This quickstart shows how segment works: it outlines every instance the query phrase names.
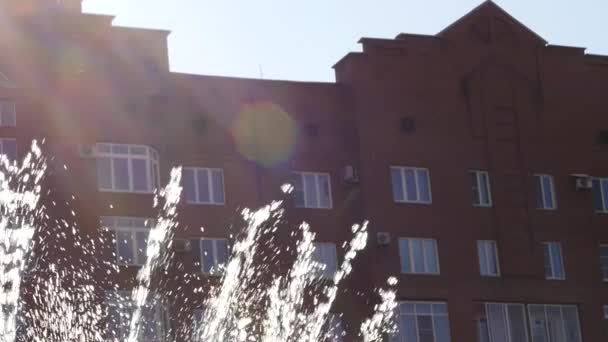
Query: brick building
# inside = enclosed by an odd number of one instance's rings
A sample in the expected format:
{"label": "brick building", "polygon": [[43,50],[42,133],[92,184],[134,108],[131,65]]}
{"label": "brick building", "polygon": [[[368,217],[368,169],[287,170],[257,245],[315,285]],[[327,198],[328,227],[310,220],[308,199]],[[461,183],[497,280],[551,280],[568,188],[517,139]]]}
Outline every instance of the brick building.
{"label": "brick building", "polygon": [[[59,196],[75,193],[86,199],[73,204],[81,216],[81,226],[95,234],[101,221],[118,235],[114,258],[121,266],[120,280],[127,288],[144,256],[139,248],[149,227],[143,222],[156,214],[151,207],[153,188],[167,181],[170,167],[184,165],[184,192],[177,237],[191,243],[179,253],[188,272],[198,279],[183,287],[182,297],[196,296],[187,290],[209,280],[225,258],[227,227],[242,206],[257,207],[278,197],[280,184],[292,181],[296,190],[290,201],[289,221],[307,220],[317,234],[319,257],[331,270],[341,258],[340,243],[350,237],[350,224],[370,219],[370,245],[359,259],[348,286],[366,295],[341,295],[335,309],[342,317],[346,340],[351,340],[362,317],[369,313],[373,291],[391,275],[398,275],[400,341],[556,342],[601,341],[608,339],[608,215],[608,164],[602,160],[608,148],[608,57],[586,54],[584,48],[552,45],[489,0],[435,35],[400,34],[393,39],[361,38],[362,52],[349,53],[335,65],[336,83],[317,83],[245,79],[169,73],[165,30],[112,27],[112,17],[80,13],[80,1],[31,1],[3,2],[1,46],[11,46],[0,55],[0,132],[2,153],[22,155],[31,139],[46,137],[49,153],[70,167],[70,174],[53,178]],[[152,330],[162,330],[185,322],[171,319]],[[172,305],[185,306],[179,298]]]}

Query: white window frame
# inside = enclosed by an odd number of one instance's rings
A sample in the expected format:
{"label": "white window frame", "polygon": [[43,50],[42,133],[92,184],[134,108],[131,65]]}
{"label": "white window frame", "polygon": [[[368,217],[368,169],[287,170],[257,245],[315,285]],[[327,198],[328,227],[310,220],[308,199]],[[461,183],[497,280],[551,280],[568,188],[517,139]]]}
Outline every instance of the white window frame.
{"label": "white window frame", "polygon": [[607,182],[608,182],[608,178],[595,177],[594,176],[592,180],[599,181],[600,191],[600,192],[602,199],[602,209],[600,210],[595,209],[595,212],[598,213],[604,214],[608,214],[608,194],[604,192],[604,188],[602,183]]}
{"label": "white window frame", "polygon": [[[474,207],[492,207],[492,194],[490,182],[490,177],[488,172],[484,170],[470,170],[469,173],[475,175],[475,184],[472,185],[474,190],[477,191],[479,203],[472,202]],[[482,199],[482,190],[481,185],[483,180],[482,175],[485,175],[485,180],[486,180],[485,184],[487,191],[487,203],[481,203]]]}
{"label": "white window frame", "polygon": [[[417,318],[415,319],[416,327],[416,336],[419,336],[418,316],[431,316],[431,322],[433,333],[433,337],[435,341],[437,338],[437,334],[436,330],[434,316],[446,316],[448,321],[448,333],[450,341],[452,340],[451,331],[451,326],[449,323],[449,311],[447,302],[433,301],[399,301],[397,305],[396,312],[396,319],[398,323],[401,315],[412,315]],[[431,313],[418,313],[416,309],[416,304],[427,305],[431,305]],[[401,306],[407,304],[414,304],[414,313],[407,313],[401,311]],[[390,342],[399,342],[403,341],[404,337],[402,336],[400,331],[396,331],[398,333],[391,337]],[[434,313],[433,305],[445,305],[446,313]]]}
{"label": "white window frame", "polygon": [[[606,265],[602,264],[602,262],[601,249],[604,248],[608,249],[608,244],[601,244],[600,247],[600,268],[602,275],[602,281],[604,282],[608,282],[608,257],[606,257]],[[606,271],[606,276],[604,276],[604,271]]]}
{"label": "white window frame", "polygon": [[[500,263],[498,255],[498,246],[496,240],[477,240],[477,247],[479,263],[480,275],[486,277],[500,277],[501,273],[500,268]],[[489,265],[491,261],[489,253],[493,254],[496,261],[496,273],[494,274],[490,273],[488,268],[485,273],[482,267],[482,256],[479,252],[480,248],[484,249],[486,258],[486,265]]]}
{"label": "white window frame", "polygon": [[[17,114],[16,105],[15,101],[8,99],[0,99],[0,127],[16,127],[17,125]],[[5,115],[12,115],[14,118],[14,124],[6,124],[4,118]],[[8,112],[4,112],[7,107],[10,108]],[[0,77],[1,79],[1,75],[0,73]]]}
{"label": "white window frame", "polygon": [[[299,208],[316,209],[332,209],[333,207],[332,189],[331,180],[331,174],[324,172],[293,171],[293,174],[297,177],[299,177],[302,185],[303,203],[304,204],[296,206]],[[316,205],[310,207],[307,203],[308,195],[306,190],[307,188],[305,182],[305,175],[314,176],[315,181],[316,195]],[[321,177],[327,177],[328,183],[328,200],[329,202],[327,207],[321,206],[321,189],[322,191],[321,183],[319,179]]]}
{"label": "white window frame", "polygon": [[[17,139],[13,138],[0,138],[0,154],[2,154],[6,155],[5,152],[5,146],[4,148],[5,142],[14,142],[15,146],[15,158],[17,158]],[[7,154],[7,157],[10,161],[10,157],[9,159]]]}
{"label": "white window frame", "polygon": [[[151,147],[146,145],[113,143],[107,143],[104,142],[96,144],[95,155],[96,158],[108,158],[110,161],[110,168],[111,172],[110,176],[111,188],[102,188],[98,180],[98,189],[103,192],[132,193],[151,194],[158,188],[160,183],[159,172],[159,155],[157,151]],[[146,174],[148,182],[146,190],[135,190],[134,188],[132,160],[142,160],[146,161]],[[114,158],[127,159],[128,177],[128,185],[129,189],[117,189],[116,183],[114,177]],[[128,153],[121,153],[111,152],[112,148],[116,146],[127,147]],[[136,149],[145,148],[146,154],[131,153],[131,148]],[[105,152],[100,151],[100,147],[106,147],[110,149],[110,152]],[[153,175],[152,168],[155,170],[155,175]],[[100,170],[96,169],[97,173]]]}
{"label": "white window frame", "polygon": [[[417,167],[401,166],[390,166],[391,174],[391,184],[392,182],[392,171],[396,170],[400,171],[402,187],[401,191],[402,193],[403,200],[398,200],[395,198],[393,198],[395,202],[400,203],[430,204],[432,204],[432,190],[430,172],[428,168]],[[407,192],[406,177],[405,172],[409,170],[413,171],[415,183],[417,200],[407,200]],[[418,181],[417,172],[420,171],[425,171],[428,185],[428,200],[422,200],[420,186]],[[390,185],[394,188],[394,183]]]}
{"label": "white window frame", "polygon": [[580,319],[579,315],[578,306],[574,305],[570,305],[548,304],[527,304],[527,314],[530,327],[530,335],[532,335],[533,324],[532,319],[531,311],[532,307],[537,306],[543,307],[544,311],[545,333],[546,333],[547,312],[547,308],[552,307],[559,307],[560,309],[561,318],[562,322],[562,326],[565,326],[564,321],[563,308],[572,308],[572,307],[576,309],[576,314],[578,330],[578,334],[581,342],[583,341],[583,337],[581,331]]}
{"label": "white window frame", "polygon": [[[217,241],[222,241],[226,242],[227,253],[227,257],[226,262],[229,262],[230,254],[230,248],[228,239],[222,238],[202,238],[199,240],[200,260],[200,272],[207,275],[218,276],[223,273],[224,269],[227,265],[220,266],[218,262],[218,248]],[[205,272],[204,255],[203,241],[212,241],[212,252],[213,264],[210,269],[210,272]]]}
{"label": "white window frame", "polygon": [[[557,210],[558,205],[556,196],[554,179],[552,175],[546,174],[534,174],[535,178],[538,183],[540,191],[541,191],[540,196],[542,203],[542,207],[537,207],[537,209],[544,210]],[[544,184],[543,179],[547,179],[549,180],[551,196],[552,197],[553,207],[551,207],[546,203],[544,195],[545,191],[545,187]]]}
{"label": "white window frame", "polygon": [[[551,270],[551,275],[549,276],[545,275],[545,279],[550,280],[566,280],[566,270],[564,264],[564,257],[561,243],[557,241],[546,241],[542,243],[544,248],[549,245],[549,259]],[[563,271],[563,276],[559,277],[555,275],[556,271],[556,265],[554,265],[554,261],[551,254],[552,246],[557,246],[560,255],[561,267]],[[543,254],[544,256],[544,249]]]}
{"label": "white window frame", "polygon": [[[110,306],[114,306],[119,310],[121,318],[124,316],[129,317],[129,322],[118,322],[120,325],[117,327],[120,331],[120,336],[129,336],[129,330],[130,320],[133,309],[132,294],[130,290],[107,290],[105,302],[106,309]],[[158,299],[155,304],[156,328],[161,336],[157,336],[157,338],[153,340],[146,340],[145,342],[165,342],[165,336],[169,327],[168,317],[169,317],[168,307],[163,299]],[[140,335],[140,339],[144,337]],[[128,314],[129,310],[132,312]],[[119,323],[127,323],[125,324],[121,324]]]}
{"label": "white window frame", "polygon": [[[184,167],[184,170],[192,170],[194,177],[194,191],[196,200],[193,201],[186,198],[186,203],[192,204],[207,205],[225,205],[225,182],[224,173],[223,169],[219,168],[197,167]],[[209,201],[204,201],[200,200],[201,197],[199,193],[198,178],[199,172],[205,172],[208,180],[209,188]],[[220,202],[215,200],[215,194],[216,190],[213,185],[212,176],[213,171],[219,171],[222,175],[222,182],[220,191],[224,200]],[[185,182],[183,184],[185,187]]]}
{"label": "white window frame", "polygon": [[509,316],[509,307],[516,306],[520,308],[521,310],[523,321],[526,337],[525,341],[530,341],[529,321],[527,309],[525,304],[521,303],[488,302],[482,302],[484,308],[487,325],[487,332],[489,336],[489,342],[493,342],[492,326],[490,323],[489,312],[488,307],[491,305],[500,305],[503,312],[504,318],[503,323],[506,328],[507,342],[525,342],[521,341],[512,340],[511,332],[512,330],[511,319]]}
{"label": "white window frame", "polygon": [[[401,274],[429,275],[439,275],[441,274],[439,258],[438,249],[438,244],[436,239],[428,238],[403,237],[399,239],[399,248],[400,262]],[[421,241],[423,248],[422,252],[423,262],[425,270],[428,270],[429,266],[428,267],[427,261],[426,254],[424,250],[424,241],[429,241],[433,242],[434,249],[434,253],[437,266],[437,272],[417,272],[415,269],[415,265],[414,254],[411,242],[413,240]],[[407,241],[408,245],[409,258],[410,262],[410,272],[404,272],[401,263],[401,255],[402,251],[401,246],[401,241]]]}
{"label": "white window frame", "polygon": [[[335,243],[327,242],[314,242],[313,244],[314,248],[312,256],[312,260],[324,267],[321,271],[320,267],[316,270],[319,278],[324,279],[332,279],[335,275],[339,268],[338,260],[337,255],[337,247]],[[325,255],[323,252],[329,251],[334,265],[337,267],[331,274],[328,274],[330,270],[328,268],[328,260],[317,260],[317,256],[316,251],[318,247],[322,251],[320,255]]]}
{"label": "white window frame", "polygon": [[[144,265],[146,261],[146,250],[143,251],[143,256],[140,255],[137,245],[137,232],[143,232],[149,234],[152,228],[155,224],[155,220],[151,218],[133,217],[105,216],[101,217],[102,227],[115,233],[115,257],[116,255],[115,263],[121,266],[135,266],[140,267]],[[120,260],[120,252],[118,236],[118,232],[130,233],[130,241],[132,245],[131,247],[133,255],[133,262],[129,263]],[[145,225],[148,227],[128,226],[120,226],[119,224],[121,220],[145,220]]]}

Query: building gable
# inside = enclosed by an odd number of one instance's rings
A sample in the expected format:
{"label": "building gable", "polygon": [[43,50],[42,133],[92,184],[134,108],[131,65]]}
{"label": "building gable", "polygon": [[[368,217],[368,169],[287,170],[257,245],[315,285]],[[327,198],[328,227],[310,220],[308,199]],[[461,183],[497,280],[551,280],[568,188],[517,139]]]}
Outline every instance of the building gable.
{"label": "building gable", "polygon": [[442,37],[449,37],[454,35],[463,34],[468,36],[473,41],[480,44],[493,44],[510,46],[515,45],[522,41],[528,41],[545,46],[547,43],[543,38],[524,25],[499,6],[492,1],[488,0],[483,3],[438,33],[437,36]]}

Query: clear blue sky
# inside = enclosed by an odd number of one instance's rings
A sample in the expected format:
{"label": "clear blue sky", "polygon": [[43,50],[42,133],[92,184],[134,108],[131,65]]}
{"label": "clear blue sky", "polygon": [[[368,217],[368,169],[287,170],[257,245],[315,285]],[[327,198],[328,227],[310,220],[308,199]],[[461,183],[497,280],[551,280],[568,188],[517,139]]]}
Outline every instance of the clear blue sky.
{"label": "clear blue sky", "polygon": [[[331,66],[349,51],[359,51],[358,40],[362,36],[371,37],[392,38],[400,32],[434,34],[478,5],[481,0],[231,0],[84,0],[85,12],[114,14],[116,25],[169,29],[173,32],[169,38],[171,69],[179,72],[259,78],[262,68],[264,78],[318,81],[334,81]],[[608,0],[496,0],[498,4],[552,44],[588,47],[587,53],[608,54]]]}

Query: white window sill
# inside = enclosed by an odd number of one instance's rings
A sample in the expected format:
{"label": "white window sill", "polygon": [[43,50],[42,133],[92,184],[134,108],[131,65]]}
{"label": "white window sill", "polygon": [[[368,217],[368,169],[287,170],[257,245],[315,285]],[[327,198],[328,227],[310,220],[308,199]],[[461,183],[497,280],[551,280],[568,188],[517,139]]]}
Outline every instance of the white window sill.
{"label": "white window sill", "polygon": [[218,206],[224,206],[225,204],[225,202],[219,203],[207,202],[203,202],[187,201],[186,199],[185,203],[191,205],[201,205]]}
{"label": "white window sill", "polygon": [[334,208],[332,207],[313,207],[299,206],[295,206],[295,208],[300,209],[313,209],[326,210],[330,210]]}
{"label": "white window sill", "polygon": [[491,208],[493,207],[492,204],[472,204],[473,207],[478,208]]}
{"label": "white window sill", "polygon": [[494,279],[498,279],[502,276],[499,274],[494,274],[496,275],[488,274],[481,274],[479,275],[483,278]]}
{"label": "white window sill", "polygon": [[554,281],[565,281],[566,279],[565,277],[561,278],[547,278],[546,276],[545,280]]}
{"label": "white window sill", "polygon": [[401,200],[403,201],[398,200],[394,200],[395,203],[406,204],[417,204],[428,205],[432,204],[432,201],[409,201]]}
{"label": "white window sill", "polygon": [[99,192],[110,193],[115,193],[130,194],[134,194],[153,195],[154,193],[154,191],[148,192],[150,191],[140,191],[120,190],[102,189],[98,189]]}
{"label": "white window sill", "polygon": [[402,275],[417,276],[438,276],[441,274],[439,273],[423,273],[405,272],[401,272]]}
{"label": "white window sill", "polygon": [[538,210],[545,211],[556,211],[557,209],[557,207],[553,208],[541,208],[537,207],[536,209]]}

